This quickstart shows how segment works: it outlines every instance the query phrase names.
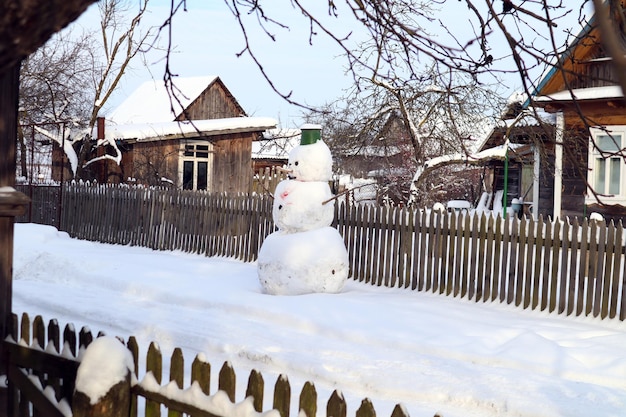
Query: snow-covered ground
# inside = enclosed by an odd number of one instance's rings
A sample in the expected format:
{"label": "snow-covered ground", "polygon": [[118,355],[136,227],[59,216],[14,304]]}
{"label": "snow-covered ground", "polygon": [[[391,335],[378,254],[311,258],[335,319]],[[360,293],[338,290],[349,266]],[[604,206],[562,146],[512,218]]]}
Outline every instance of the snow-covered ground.
{"label": "snow-covered ground", "polygon": [[350,281],[342,293],[293,296],[273,296],[262,294],[254,264],[175,252],[157,252],[143,248],[100,244],[72,239],[52,227],[29,224],[16,224],[13,310],[80,326],[87,325],[95,332],[102,330],[112,336],[137,336],[143,357],[150,341],[158,341],[166,359],[175,347],[183,348],[188,366],[197,353],[203,352],[216,373],[226,359],[234,365],[242,392],[250,369],[258,369],[265,378],[268,403],[278,373],[289,376],[294,404],[305,380],[314,382],[319,394],[319,415],[324,415],[326,401],[334,389],[340,389],[348,402],[348,416],[353,416],[362,398],[370,397],[379,416],[388,417],[396,403],[403,403],[412,417],[432,417],[436,412],[445,417],[561,416],[565,417],[624,416],[626,412],[626,324],[618,321],[566,317],[522,310],[497,303],[479,303],[426,293],[375,287]]}

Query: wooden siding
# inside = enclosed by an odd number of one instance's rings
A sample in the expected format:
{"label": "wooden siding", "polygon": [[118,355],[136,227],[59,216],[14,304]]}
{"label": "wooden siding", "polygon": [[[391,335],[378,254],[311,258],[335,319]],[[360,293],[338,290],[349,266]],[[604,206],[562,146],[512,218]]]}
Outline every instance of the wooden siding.
{"label": "wooden siding", "polygon": [[200,120],[239,117],[246,114],[234,97],[218,77],[204,92],[189,105],[185,111],[176,118],[176,120]]}
{"label": "wooden siding", "polygon": [[132,150],[124,155],[123,165],[127,156],[129,160],[128,176],[134,178],[137,182],[148,185],[166,185],[160,180],[163,178],[170,180],[177,185],[180,183],[178,176],[178,167],[180,140],[169,140],[165,141],[138,142],[132,145]]}
{"label": "wooden siding", "polygon": [[227,136],[229,138],[213,140],[215,153],[213,164],[211,191],[216,192],[246,192],[250,189],[253,173],[251,163],[251,148],[252,140],[256,139],[256,133],[238,133]]}

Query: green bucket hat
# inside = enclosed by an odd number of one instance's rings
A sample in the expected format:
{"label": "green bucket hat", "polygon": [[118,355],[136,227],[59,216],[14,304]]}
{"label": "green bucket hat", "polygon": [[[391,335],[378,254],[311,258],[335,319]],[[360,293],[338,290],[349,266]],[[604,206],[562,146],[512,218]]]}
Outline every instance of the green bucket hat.
{"label": "green bucket hat", "polygon": [[321,125],[315,124],[306,124],[301,127],[301,138],[300,145],[307,145],[316,143],[317,141],[321,139]]}

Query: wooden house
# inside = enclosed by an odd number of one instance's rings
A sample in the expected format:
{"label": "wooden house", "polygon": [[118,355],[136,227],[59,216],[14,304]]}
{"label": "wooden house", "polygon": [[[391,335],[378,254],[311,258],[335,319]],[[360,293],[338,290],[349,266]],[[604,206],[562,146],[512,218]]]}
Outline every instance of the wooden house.
{"label": "wooden house", "polygon": [[[613,62],[604,49],[597,21],[593,18],[563,53],[555,64],[540,81],[532,97],[511,114],[503,127],[496,128],[480,150],[484,151],[496,145],[502,145],[507,138],[511,144],[528,144],[525,156],[509,153],[508,183],[514,185],[508,191],[507,204],[511,203],[512,198],[526,195],[524,201],[534,206],[536,215],[540,214],[554,218],[587,217],[594,211],[608,219],[626,219],[626,160],[623,155],[626,148],[626,105]],[[494,189],[501,189],[504,176],[504,165],[502,161],[494,161],[490,164],[494,174]],[[531,181],[533,185],[532,193],[526,194]],[[527,121],[516,125],[512,121],[522,119]]]}
{"label": "wooden house", "polygon": [[169,92],[161,82],[150,81],[143,84],[104,120],[100,120],[92,136],[98,142],[97,153],[90,158],[89,175],[100,183],[133,183],[160,186],[168,186],[192,190],[206,190],[214,192],[246,192],[250,189],[252,178],[252,143],[262,138],[265,131],[276,127],[276,120],[263,117],[249,117],[218,76],[175,79],[173,88]]}
{"label": "wooden house", "polygon": [[559,61],[541,81],[529,104],[542,107],[545,111],[555,115],[556,122],[553,135],[544,141],[554,162],[545,166],[553,169],[554,180],[553,217],[575,216],[585,217],[596,211],[608,219],[622,219],[626,217],[626,160],[623,155],[626,145],[626,104],[622,90],[618,85],[617,69],[603,45],[597,20],[593,18],[566,51],[559,57]]}

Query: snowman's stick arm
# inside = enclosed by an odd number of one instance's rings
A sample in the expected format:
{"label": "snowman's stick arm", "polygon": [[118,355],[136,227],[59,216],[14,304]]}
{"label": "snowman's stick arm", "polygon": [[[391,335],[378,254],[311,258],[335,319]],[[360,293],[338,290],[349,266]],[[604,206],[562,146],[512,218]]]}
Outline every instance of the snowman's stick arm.
{"label": "snowman's stick arm", "polygon": [[372,185],[373,184],[363,184],[365,185],[358,186],[348,189],[345,190],[322,202],[322,206],[334,200],[336,200],[344,195],[349,193],[349,192],[354,190]]}

